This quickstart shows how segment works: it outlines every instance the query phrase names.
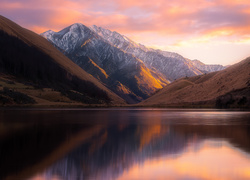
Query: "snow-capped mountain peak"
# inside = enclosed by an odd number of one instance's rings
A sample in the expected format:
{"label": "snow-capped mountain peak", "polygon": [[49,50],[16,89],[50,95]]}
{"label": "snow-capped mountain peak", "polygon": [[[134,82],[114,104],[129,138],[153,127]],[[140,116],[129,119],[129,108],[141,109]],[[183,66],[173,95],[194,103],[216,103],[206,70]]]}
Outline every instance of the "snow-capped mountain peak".
{"label": "snow-capped mountain peak", "polygon": [[58,32],[54,32],[50,30],[51,31],[45,31],[47,32],[40,34],[44,37],[61,49],[62,49],[66,52],[69,52],[73,50],[77,47],[82,45],[88,38],[92,36],[93,32],[86,26],[80,23],[75,23],[70,26],[65,28]]}
{"label": "snow-capped mountain peak", "polygon": [[54,31],[50,30],[49,30],[45,32],[41,34],[41,35],[47,39],[49,39],[56,33]]}
{"label": "snow-capped mountain peak", "polygon": [[133,41],[127,37],[123,35],[122,35],[115,31],[111,31],[107,29],[94,25],[89,28],[91,29],[95,32],[100,36],[106,40],[111,44],[119,48],[125,49],[128,48],[129,45],[134,48],[140,48],[144,50],[144,51],[148,51],[148,49],[143,45],[137,43]]}

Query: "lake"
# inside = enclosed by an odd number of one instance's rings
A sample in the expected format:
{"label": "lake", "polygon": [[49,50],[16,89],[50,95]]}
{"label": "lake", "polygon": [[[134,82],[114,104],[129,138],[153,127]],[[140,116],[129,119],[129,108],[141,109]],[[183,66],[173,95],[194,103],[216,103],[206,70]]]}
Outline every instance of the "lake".
{"label": "lake", "polygon": [[170,109],[116,108],[106,109],[4,109],[0,110],[0,179],[31,180],[93,180],[97,179],[106,180],[112,179],[116,180],[161,179],[190,180],[211,179],[243,180],[250,179],[250,112],[244,111],[234,111],[198,109]]}

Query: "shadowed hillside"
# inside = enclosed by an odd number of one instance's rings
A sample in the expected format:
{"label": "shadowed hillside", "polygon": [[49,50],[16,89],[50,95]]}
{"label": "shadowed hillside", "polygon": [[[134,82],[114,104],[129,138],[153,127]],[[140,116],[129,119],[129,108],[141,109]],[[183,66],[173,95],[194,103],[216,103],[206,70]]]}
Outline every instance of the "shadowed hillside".
{"label": "shadowed hillside", "polygon": [[[0,54],[0,74],[5,80],[10,78],[23,84],[29,84],[31,88],[41,89],[46,88],[50,88],[54,91],[59,92],[61,96],[67,97],[72,101],[76,101],[87,104],[120,104],[125,102],[104,86],[96,79],[87,73],[75,64],[54,47],[46,40],[38,35],[30,31],[23,28],[9,20],[1,16],[0,17],[0,47],[1,45]],[[6,94],[6,89],[4,85],[0,90],[0,104],[4,102],[8,103],[15,104],[13,96]],[[13,88],[12,91],[14,91],[19,88]]]}

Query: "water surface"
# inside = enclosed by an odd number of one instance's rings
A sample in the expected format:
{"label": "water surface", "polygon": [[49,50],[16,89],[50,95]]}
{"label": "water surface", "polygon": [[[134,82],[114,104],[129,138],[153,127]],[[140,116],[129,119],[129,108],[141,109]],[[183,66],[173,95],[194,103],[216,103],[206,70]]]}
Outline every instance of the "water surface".
{"label": "water surface", "polygon": [[0,110],[0,179],[58,180],[91,179],[116,179],[120,180],[135,179],[195,179],[250,179],[250,112],[214,110],[170,109],[79,109],[27,110]]}

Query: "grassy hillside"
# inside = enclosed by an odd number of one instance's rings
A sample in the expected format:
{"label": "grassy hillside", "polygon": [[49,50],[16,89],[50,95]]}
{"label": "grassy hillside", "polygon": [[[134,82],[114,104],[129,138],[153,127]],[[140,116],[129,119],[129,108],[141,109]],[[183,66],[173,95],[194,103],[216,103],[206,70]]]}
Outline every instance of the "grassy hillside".
{"label": "grassy hillside", "polygon": [[250,58],[248,58],[226,69],[221,71],[198,76],[186,78],[182,78],[168,85],[160,91],[151,97],[139,104],[139,105],[144,106],[152,106],[175,107],[206,107],[229,108],[250,108]]}

